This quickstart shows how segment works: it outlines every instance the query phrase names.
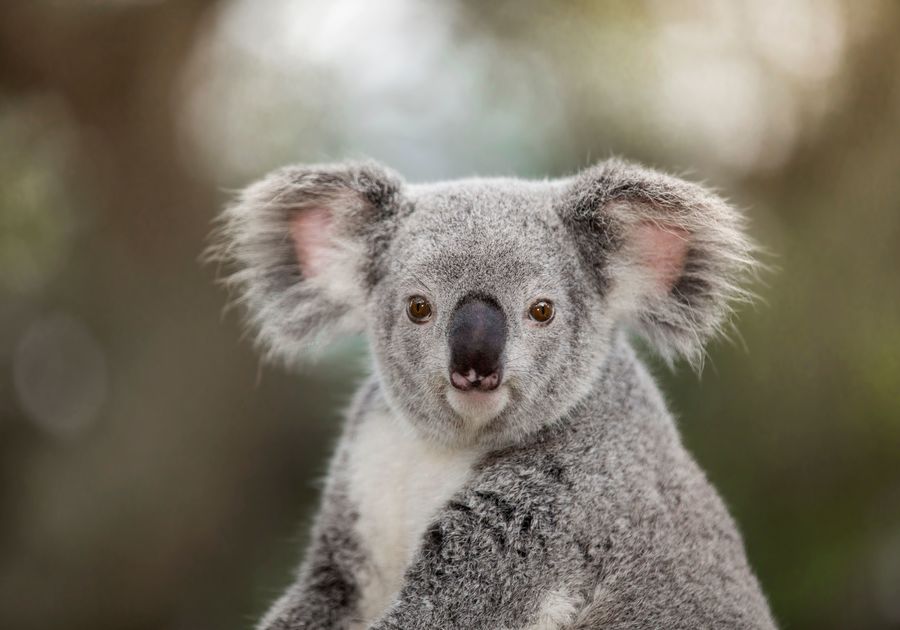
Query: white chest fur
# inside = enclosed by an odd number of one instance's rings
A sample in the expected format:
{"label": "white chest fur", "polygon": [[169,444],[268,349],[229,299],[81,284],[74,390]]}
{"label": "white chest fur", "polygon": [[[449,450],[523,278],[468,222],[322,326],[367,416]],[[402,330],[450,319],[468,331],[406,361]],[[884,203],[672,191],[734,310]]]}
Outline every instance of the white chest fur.
{"label": "white chest fur", "polygon": [[349,460],[349,488],[351,497],[359,511],[357,530],[362,544],[371,560],[371,565],[364,578],[361,611],[364,621],[373,622],[389,605],[401,587],[403,575],[414,555],[427,527],[440,509],[465,483],[479,454],[471,450],[449,450],[421,440],[403,419],[383,413],[364,419],[350,446]]}

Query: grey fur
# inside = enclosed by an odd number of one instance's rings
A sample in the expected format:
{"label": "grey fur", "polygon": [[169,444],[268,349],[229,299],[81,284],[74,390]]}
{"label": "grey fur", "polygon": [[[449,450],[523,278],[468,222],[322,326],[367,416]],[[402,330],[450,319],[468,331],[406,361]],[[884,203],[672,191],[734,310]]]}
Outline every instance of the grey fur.
{"label": "grey fur", "polygon": [[[373,164],[350,165],[323,165],[311,168],[293,166],[280,169],[244,190],[237,201],[222,214],[215,244],[208,252],[210,260],[235,266],[227,282],[238,294],[238,301],[245,303],[252,328],[258,332],[257,341],[270,358],[292,359],[309,350],[310,345],[321,343],[344,331],[361,331],[359,319],[351,310],[356,305],[315,286],[305,279],[296,260],[288,229],[290,219],[314,204],[334,208],[339,236],[349,248],[356,243],[367,250],[357,260],[358,269],[353,270],[373,284],[376,280],[384,244],[389,236],[379,230],[390,229],[401,208],[398,192],[400,184],[396,176]],[[335,317],[336,312],[355,317]]]}
{"label": "grey fur", "polygon": [[[680,355],[698,365],[705,342],[725,325],[731,301],[747,298],[740,281],[754,266],[752,245],[743,232],[741,216],[719,197],[699,186],[633,164],[611,159],[568,179],[534,182],[511,179],[478,179],[411,186],[374,163],[287,168],[252,186],[224,214],[214,255],[232,269],[230,278],[268,355],[294,359],[313,339],[338,330],[365,330],[372,347],[374,374],[358,396],[332,466],[311,545],[296,582],[263,621],[261,628],[489,629],[546,628],[774,628],[774,622],[745,557],[740,537],[724,506],[682,445],[660,393],[627,344],[626,331],[640,332],[669,361]],[[367,582],[372,552],[357,535],[360,516],[347,489],[350,453],[360,430],[387,413],[398,418],[422,440],[452,450],[481,453],[464,485],[435,513],[420,540],[393,604],[377,621],[359,619],[359,600]],[[510,402],[485,423],[472,423],[447,401],[447,326],[453,305],[470,292],[491,296],[506,313],[508,329],[504,366]],[[334,221],[322,245],[333,253],[328,268],[311,278],[300,267],[290,239],[290,221],[313,208],[326,209]],[[684,252],[670,286],[657,280],[634,235],[642,229],[684,240]],[[434,307],[433,319],[425,327],[410,323],[403,311],[410,295],[424,295]],[[549,324],[537,326],[527,320],[528,305],[536,299],[552,300],[557,314]],[[540,607],[554,593],[564,593],[566,614],[555,618]]]}

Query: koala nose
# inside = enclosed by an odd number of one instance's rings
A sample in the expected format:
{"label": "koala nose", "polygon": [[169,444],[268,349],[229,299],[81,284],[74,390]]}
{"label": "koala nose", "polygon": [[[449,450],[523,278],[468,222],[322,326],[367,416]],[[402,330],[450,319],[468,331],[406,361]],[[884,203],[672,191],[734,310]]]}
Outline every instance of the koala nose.
{"label": "koala nose", "polygon": [[464,391],[474,390],[489,391],[496,389],[502,382],[502,370],[501,359],[506,340],[507,328],[506,318],[501,308],[493,299],[482,296],[474,296],[462,299],[453,314],[448,329],[448,339],[450,350],[450,383],[457,389]]}

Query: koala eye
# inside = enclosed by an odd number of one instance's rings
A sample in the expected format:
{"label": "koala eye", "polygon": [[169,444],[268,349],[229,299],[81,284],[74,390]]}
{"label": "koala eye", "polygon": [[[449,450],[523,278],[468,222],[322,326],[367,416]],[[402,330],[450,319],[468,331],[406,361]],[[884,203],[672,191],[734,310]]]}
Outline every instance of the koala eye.
{"label": "koala eye", "polygon": [[407,313],[411,321],[418,324],[424,323],[430,319],[432,314],[432,308],[427,299],[421,296],[414,296],[409,299]]}
{"label": "koala eye", "polygon": [[539,300],[531,305],[529,309],[529,315],[532,320],[541,323],[545,323],[551,320],[554,314],[554,309],[551,302],[544,300]]}

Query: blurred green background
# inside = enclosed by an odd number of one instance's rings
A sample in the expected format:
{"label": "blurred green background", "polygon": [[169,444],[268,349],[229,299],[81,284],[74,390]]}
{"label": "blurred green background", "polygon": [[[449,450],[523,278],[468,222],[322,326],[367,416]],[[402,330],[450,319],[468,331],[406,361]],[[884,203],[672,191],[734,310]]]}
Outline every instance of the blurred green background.
{"label": "blurred green background", "polygon": [[293,372],[260,364],[209,269],[198,262],[212,219],[233,190],[282,163],[372,156],[417,181],[477,174],[560,176],[615,153],[707,181],[748,210],[754,235],[771,253],[758,304],[739,313],[739,337],[713,345],[703,376],[656,367],[687,441],[743,527],[750,557],[784,628],[900,628],[900,4],[891,0],[815,0],[779,2],[480,2],[228,0],[5,0],[0,6],[0,627],[7,629],[247,629],[291,578],[342,408],[364,368],[364,343],[347,343],[314,369]]}

